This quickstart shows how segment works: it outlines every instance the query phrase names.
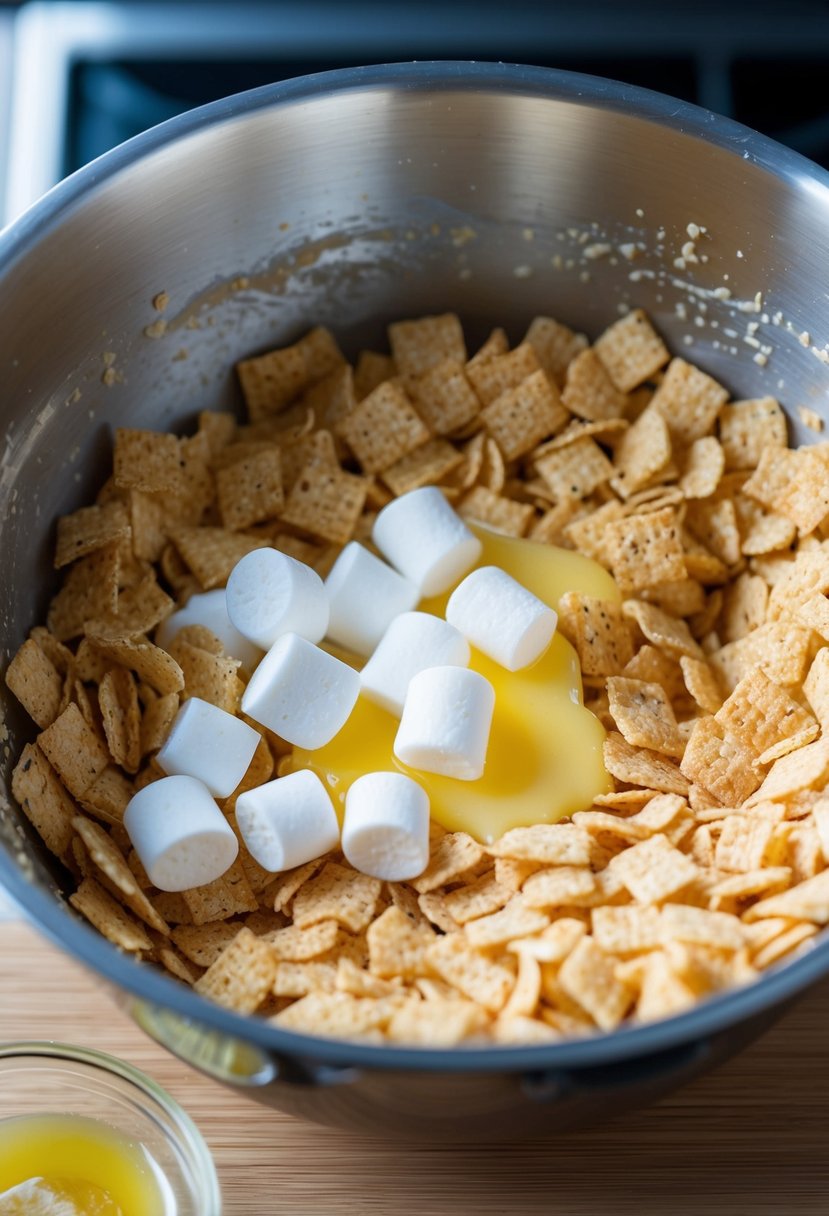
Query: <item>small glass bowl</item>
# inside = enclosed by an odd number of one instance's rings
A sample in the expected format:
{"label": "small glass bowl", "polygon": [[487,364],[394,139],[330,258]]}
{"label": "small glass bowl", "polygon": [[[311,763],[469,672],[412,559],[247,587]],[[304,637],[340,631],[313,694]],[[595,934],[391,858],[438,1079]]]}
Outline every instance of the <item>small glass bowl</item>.
{"label": "small glass bowl", "polygon": [[207,1145],[194,1123],[174,1099],[149,1077],[122,1060],[90,1049],[47,1041],[0,1043],[0,1118],[51,1114],[84,1116],[104,1123],[143,1145],[157,1165],[169,1188],[171,1212],[176,1216],[221,1216],[221,1197],[215,1168]]}

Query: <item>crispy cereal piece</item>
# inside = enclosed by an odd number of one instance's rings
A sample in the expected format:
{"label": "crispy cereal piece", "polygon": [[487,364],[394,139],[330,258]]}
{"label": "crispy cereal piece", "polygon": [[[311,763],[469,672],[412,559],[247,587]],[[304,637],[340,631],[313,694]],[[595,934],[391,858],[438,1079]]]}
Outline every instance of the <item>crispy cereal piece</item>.
{"label": "crispy cereal piece", "polygon": [[504,945],[509,942],[538,933],[550,924],[550,916],[524,901],[520,894],[512,897],[505,907],[495,912],[469,922],[465,928],[467,940],[474,948],[482,950]]}
{"label": "crispy cereal piece", "polygon": [[332,962],[313,961],[301,962],[277,961],[272,990],[273,995],[280,998],[290,998],[302,997],[315,992],[336,992],[337,966]]}
{"label": "crispy cereal piece", "polygon": [[503,1008],[514,986],[515,978],[512,972],[500,964],[490,960],[467,945],[461,933],[440,936],[427,950],[426,957],[429,964],[436,974],[463,994],[492,1013],[497,1013]]}
{"label": "crispy cereal piece", "polygon": [[293,907],[294,923],[301,928],[307,927],[321,920],[333,919],[355,934],[366,928],[373,918],[382,885],[380,881],[333,862],[327,862],[320,873],[303,884],[294,898]]}
{"label": "crispy cereal piece", "polygon": [[598,889],[597,877],[588,869],[579,866],[565,865],[558,865],[543,869],[530,876],[523,885],[521,895],[522,902],[530,908],[548,908],[590,906]]}
{"label": "crispy cereal piece", "polygon": [[239,707],[243,686],[237,674],[241,662],[222,654],[212,654],[200,646],[193,645],[181,636],[182,630],[170,646],[170,655],[179,666],[183,676],[183,694],[188,697],[198,697],[230,713],[236,713]]}
{"label": "crispy cereal piece", "polygon": [[113,542],[72,564],[61,588],[50,604],[47,617],[48,629],[59,642],[65,642],[80,635],[83,631],[85,620],[117,611],[119,557],[117,543]]}
{"label": "crispy cereal piece", "polygon": [[409,388],[422,419],[435,435],[449,435],[462,429],[476,418],[481,408],[479,400],[467,378],[463,363],[447,357],[411,382]]}
{"label": "crispy cereal piece", "polygon": [[644,1022],[665,1018],[681,1012],[695,1004],[698,998],[694,992],[676,973],[664,952],[655,952],[647,957],[635,1013],[635,1021]]}
{"label": "crispy cereal piece", "polygon": [[87,849],[91,860],[101,875],[94,875],[122,903],[151,928],[163,936],[169,936],[170,929],[138,884],[132,871],[109,833],[94,822],[82,816],[75,816],[73,826]]}
{"label": "crispy cereal piece", "polygon": [[689,781],[678,767],[668,761],[665,757],[646,749],[631,747],[619,733],[611,732],[604,742],[603,753],[606,769],[616,778],[629,784],[642,786],[650,790],[687,795],[689,790]]}
{"label": "crispy cereal piece", "polygon": [[726,733],[739,740],[756,755],[765,752],[768,748],[814,724],[812,716],[783,689],[774,684],[761,669],[755,669],[742,679],[716,714],[715,719]]}
{"label": "crispy cereal piece", "polygon": [[123,668],[111,668],[104,676],[99,687],[98,696],[102,717],[102,723],[110,753],[115,762],[132,774],[137,771],[141,758],[140,738],[141,718],[136,683],[132,673]]}
{"label": "crispy cereal piece", "polygon": [[168,694],[182,690],[184,685],[183,673],[177,662],[163,649],[146,640],[126,639],[122,641],[110,640],[90,633],[89,642],[101,656],[113,663],[122,665],[130,670],[161,694]]}
{"label": "crispy cereal piece", "polygon": [[686,499],[700,499],[710,497],[716,490],[725,468],[725,455],[721,445],[715,436],[705,436],[692,442],[687,453],[679,487]]}
{"label": "crispy cereal piece", "polygon": [[668,583],[685,579],[686,569],[677,514],[671,506],[645,515],[635,515],[608,524],[605,533],[607,547],[613,574],[623,594],[629,594],[657,584]]}
{"label": "crispy cereal piece", "polygon": [[60,673],[49,658],[34,640],[28,638],[17,652],[6,669],[5,678],[6,684],[38,727],[44,729],[53,723],[60,712],[63,684]]}
{"label": "crispy cereal piece", "polygon": [[333,948],[337,940],[339,930],[337,921],[332,919],[320,921],[306,928],[291,925],[273,930],[263,935],[263,939],[269,943],[279,961],[303,962],[318,957]]}
{"label": "crispy cereal piece", "polygon": [[770,396],[756,399],[738,401],[723,407],[719,417],[719,427],[720,439],[725,456],[727,469],[754,469],[758,464],[765,447],[785,448],[787,444],[787,431],[785,414],[776,400]]}
{"label": "crispy cereal piece", "polygon": [[122,428],[116,428],[113,452],[114,483],[120,489],[134,489],[152,493],[179,494],[184,489],[180,461],[180,442],[176,436],[168,433]]}
{"label": "crispy cereal piece", "polygon": [[427,951],[436,938],[434,931],[425,920],[415,922],[396,906],[392,905],[367,927],[367,937],[369,956],[369,969],[372,974],[384,978],[401,977],[404,981],[430,974],[426,960]]}
{"label": "crispy cereal piece", "polygon": [[394,359],[389,355],[382,354],[369,350],[361,350],[358,356],[353,375],[353,386],[356,399],[360,400],[385,380],[392,379],[398,372]]}
{"label": "crispy cereal piece", "polygon": [[823,730],[829,729],[829,647],[821,647],[816,654],[803,684],[803,691]]}
{"label": "crispy cereal piece", "polygon": [[[692,636],[688,627],[684,621],[669,615],[654,605],[635,600],[626,600],[622,607],[622,614],[635,622],[646,638],[657,648],[676,661],[683,655],[695,658],[703,658],[703,652]],[[625,674],[632,674],[626,670]]]}
{"label": "crispy cereal piece", "polygon": [[715,849],[714,859],[717,869],[726,872],[748,872],[761,869],[775,827],[771,820],[754,815],[730,813],[724,818]]}
{"label": "crispy cereal piece", "polygon": [[553,381],[561,386],[570,365],[588,345],[586,335],[576,333],[566,326],[551,318],[543,316],[534,317],[529,327],[522,344],[529,344],[533,349],[542,368]]}
{"label": "crispy cereal piece", "polygon": [[138,582],[124,589],[119,593],[115,612],[111,612],[89,619],[85,624],[85,633],[94,634],[103,639],[118,640],[137,637],[150,632],[175,609],[175,603],[159,585],[154,573],[149,573]]}
{"label": "crispy cereal piece", "polygon": [[83,796],[108,765],[110,759],[106,748],[97,734],[88,725],[76,704],[70,703],[57,719],[38,736],[38,745],[70,793],[77,797]]}
{"label": "crispy cereal piece", "polygon": [[466,373],[478,397],[484,406],[488,406],[505,393],[518,387],[521,383],[541,370],[540,364],[533,348],[528,343],[522,343],[513,350],[485,358],[478,356],[467,364]]}
{"label": "crispy cereal piece", "polygon": [[715,422],[729,395],[726,389],[711,377],[681,358],[673,358],[670,363],[661,382],[652,399],[652,406],[664,416],[672,437],[681,444],[689,444],[713,433]]}
{"label": "crispy cereal piece", "polygon": [[819,874],[782,893],[770,896],[754,905],[746,911],[744,919],[749,923],[767,917],[787,917],[799,920],[806,920],[823,925],[829,923],[829,870],[824,870]]}
{"label": "crispy cereal piece", "polygon": [[604,952],[624,956],[658,948],[662,942],[662,922],[660,910],[653,906],[631,906],[598,907],[593,909],[591,916],[593,940]]}
{"label": "crispy cereal piece", "polygon": [[649,321],[644,311],[639,309],[632,311],[604,331],[592,346],[601,360],[617,388],[624,393],[629,392],[654,375],[670,358],[669,352]]}
{"label": "crispy cereal piece", "polygon": [[531,504],[521,503],[495,493],[484,486],[475,486],[458,504],[458,513],[464,518],[483,523],[505,534],[520,537],[525,535],[535,515],[535,509]]}
{"label": "crispy cereal piece", "polygon": [[595,351],[591,349],[583,349],[567,366],[565,383],[562,393],[562,402],[571,412],[588,421],[595,421],[621,418],[626,402],[625,395],[617,389]]}
{"label": "crispy cereal piece", "polygon": [[822,524],[829,512],[829,480],[826,456],[818,450],[807,448],[791,453],[797,457],[793,478],[785,490],[772,506],[795,523],[801,536],[806,536]]}
{"label": "crispy cereal piece", "polygon": [[729,691],[754,668],[761,667],[774,683],[786,686],[802,683],[811,649],[812,631],[784,622],[767,623],[735,642],[728,644],[710,655],[710,661],[720,674]]}
{"label": "crispy cereal piece", "polygon": [[219,510],[224,527],[234,532],[279,515],[284,503],[281,469],[281,457],[279,447],[270,447],[218,471],[216,478]]}
{"label": "crispy cereal piece", "polygon": [[533,861],[545,865],[566,865],[585,866],[590,864],[590,840],[585,832],[571,824],[535,824],[530,826],[514,828],[505,833],[494,843],[488,846],[486,851],[491,856]]}
{"label": "crispy cereal piece", "polygon": [[675,903],[666,903],[661,911],[662,944],[667,945],[674,942],[682,942],[705,946],[717,950],[736,951],[741,949],[745,941],[744,931],[739,918],[732,914]]}
{"label": "crispy cereal piece", "polygon": [[244,926],[194,986],[194,990],[223,1006],[241,1013],[253,1013],[264,1001],[271,988],[276,968],[276,959],[270,946]]}
{"label": "crispy cereal piece", "polygon": [[499,880],[495,873],[487,873],[469,885],[463,885],[449,892],[445,898],[446,906],[457,923],[462,925],[503,908],[517,888],[505,884]]}
{"label": "crispy cereal piece", "polygon": [[709,714],[716,714],[723,702],[724,696],[719,684],[716,671],[706,661],[682,655],[679,662],[686,688],[699,707]]}
{"label": "crispy cereal piece", "polygon": [[549,451],[535,462],[537,472],[549,488],[554,499],[558,502],[570,498],[585,499],[613,476],[613,466],[591,437],[582,437],[564,447]]}
{"label": "crispy cereal piece", "polygon": [[140,745],[142,758],[159,749],[166,739],[179,708],[180,701],[177,692],[157,697],[147,703],[142,715],[140,729]]}
{"label": "crispy cereal piece", "polygon": [[70,515],[60,517],[57,522],[57,542],[54,562],[55,568],[60,568],[108,544],[131,537],[130,520],[125,505],[116,499],[104,505],[96,505],[82,508]]}
{"label": "crispy cereal piece", "polygon": [[633,994],[630,988],[615,978],[615,960],[604,953],[590,937],[581,940],[562,965],[558,975],[558,983],[565,994],[578,1003],[590,1016],[601,1029],[607,1032],[614,1030],[622,1021],[633,999]]}
{"label": "crispy cereal piece", "polygon": [[354,382],[354,373],[350,365],[344,363],[307,389],[303,394],[299,407],[313,411],[317,425],[324,428],[331,428],[342,418],[348,415],[355,407],[359,399],[355,391]]}
{"label": "crispy cereal piece", "polygon": [[448,313],[394,323],[388,326],[388,336],[395,364],[403,376],[421,376],[447,358],[463,365],[467,360],[466,346],[460,321],[455,314]]}
{"label": "crispy cereal piece", "polygon": [[539,369],[512,388],[508,388],[489,403],[479,416],[497,444],[505,460],[509,461],[527,453],[548,436],[561,429],[568,419],[568,413],[560,401],[557,391],[544,372]]}
{"label": "crispy cereal piece", "polygon": [[734,502],[741,539],[741,552],[747,556],[758,556],[787,548],[795,538],[797,529],[795,524],[784,516],[766,510],[742,494],[736,497]]}
{"label": "crispy cereal piece", "polygon": [[668,428],[662,414],[652,408],[647,408],[627,431],[623,433],[614,453],[615,474],[610,485],[621,497],[626,498],[645,487],[662,469],[667,467],[671,459],[672,449]]}
{"label": "crispy cereal piece", "polygon": [[337,434],[344,439],[356,457],[365,473],[380,473],[430,439],[430,432],[415,410],[403,387],[396,381],[385,381],[361,401],[352,412],[337,424]]}
{"label": "crispy cereal piece", "polygon": [[512,993],[499,1018],[502,1025],[514,1019],[529,1020],[535,1012],[541,995],[541,969],[539,963],[530,953],[522,952],[518,954],[518,973]]}
{"label": "crispy cereal piece", "polygon": [[695,720],[680,767],[685,776],[701,785],[724,805],[738,806],[756,790],[763,777],[751,766],[756,754],[752,748],[728,733],[715,717],[706,717]]}
{"label": "crispy cereal piece", "polygon": [[699,876],[699,869],[688,856],[673,846],[663,834],[656,834],[647,840],[632,846],[616,856],[610,864],[615,874],[640,904],[660,903],[683,890]]}
{"label": "crispy cereal piece", "polygon": [[398,496],[423,486],[440,482],[463,462],[463,456],[450,443],[441,439],[432,439],[400,458],[393,464],[381,472],[381,479],[393,493]]}
{"label": "crispy cereal piece", "polygon": [[660,685],[623,677],[609,677],[607,683],[610,711],[619,730],[628,743],[672,756],[681,757],[684,750],[684,742],[679,733],[672,706]]}
{"label": "crispy cereal piece", "polygon": [[202,589],[207,590],[224,585],[237,562],[250,551],[268,546],[266,540],[236,533],[223,528],[209,527],[178,527],[171,530],[170,538],[183,559],[198,580]]}
{"label": "crispy cereal piece", "polygon": [[768,587],[762,578],[745,572],[725,589],[718,636],[728,643],[746,636],[765,623],[769,596]]}
{"label": "crispy cereal piece", "polygon": [[768,620],[777,620],[797,614],[801,606],[816,596],[825,596],[829,590],[829,554],[821,548],[814,550],[802,550],[797,553],[795,560],[787,565],[771,589],[768,605]]}
{"label": "crispy cereal piece", "polygon": [[423,873],[413,880],[410,885],[421,895],[454,881],[478,864],[484,856],[484,848],[464,832],[457,832],[444,834],[431,855],[429,863]]}
{"label": "crispy cereal piece", "polygon": [[213,921],[224,920],[243,913],[257,911],[258,901],[248,882],[241,860],[238,856],[232,866],[220,877],[212,882],[195,888],[191,888],[181,893],[193,924],[202,925]]}
{"label": "crispy cereal piece", "polygon": [[344,992],[332,991],[328,992],[312,991],[273,1017],[270,1021],[281,1028],[319,1036],[350,1039],[363,1038],[386,1027],[401,1005],[401,997],[373,999],[356,997]]}
{"label": "crispy cereal piece", "polygon": [[475,1003],[455,996],[448,998],[436,998],[421,1002],[409,1001],[394,1012],[387,1028],[389,1041],[431,1048],[450,1048],[484,1029],[488,1021],[487,1014]]}
{"label": "crispy cereal piece", "polygon": [[829,737],[822,738],[777,760],[772,767],[759,789],[750,797],[752,805],[768,800],[773,801],[784,800],[803,790],[822,788],[829,776]]}
{"label": "crispy cereal piece", "polygon": [[23,812],[32,824],[49,850],[64,861],[68,856],[74,832],[72,821],[76,811],[72,801],[40,749],[34,744],[26,744],[13,771],[11,784],[12,794]]}
{"label": "crispy cereal piece", "polygon": [[816,925],[801,923],[778,935],[755,954],[752,959],[753,966],[759,970],[763,969],[779,961],[784,957],[813,939],[818,931]]}
{"label": "crispy cereal piece", "polygon": [[[117,766],[109,764],[78,800],[81,806],[87,813],[111,826],[120,826],[127,806],[136,789]],[[164,776],[159,769],[157,776]]]}
{"label": "crispy cereal piece", "polygon": [[290,492],[281,516],[282,520],[299,528],[322,540],[342,545],[351,539],[365,502],[368,486],[366,478],[343,472],[338,468],[322,468],[312,461],[300,475]]}
{"label": "crispy cereal piece", "polygon": [[255,422],[280,412],[308,386],[322,379],[345,361],[330,331],[317,326],[292,345],[271,351],[259,357],[238,362],[236,367],[251,422]]}
{"label": "crispy cereal piece", "polygon": [[213,964],[236,937],[239,932],[239,924],[234,922],[218,921],[196,926],[187,924],[177,925],[171,932],[172,940],[184,956],[199,967],[209,968]]}
{"label": "crispy cereal piece", "polygon": [[613,602],[600,600],[574,592],[567,592],[561,599],[559,605],[559,629],[577,650],[582,671],[585,676],[619,675],[634,654],[630,628],[624,617],[621,606]]}
{"label": "crispy cereal piece", "polygon": [[116,901],[93,879],[85,878],[76,891],[69,898],[70,904],[78,911],[106,938],[122,949],[132,953],[148,952],[152,951],[152,943],[144,926]]}

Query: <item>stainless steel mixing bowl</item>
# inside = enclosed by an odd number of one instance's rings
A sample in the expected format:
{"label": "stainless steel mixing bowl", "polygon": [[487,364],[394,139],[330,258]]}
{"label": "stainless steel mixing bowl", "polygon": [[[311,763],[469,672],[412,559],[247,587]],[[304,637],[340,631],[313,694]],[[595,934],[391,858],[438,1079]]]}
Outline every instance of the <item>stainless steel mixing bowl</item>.
{"label": "stainless steel mixing bowl", "polygon": [[[594,334],[633,304],[647,308],[672,348],[698,362],[742,397],[777,394],[790,410],[802,403],[825,413],[829,327],[829,177],[786,149],[711,113],[619,84],[582,76],[500,65],[437,63],[352,70],[291,81],[208,106],[142,135],[68,179],[0,237],[0,403],[5,441],[0,470],[0,644],[5,662],[43,613],[55,583],[50,563],[54,516],[87,502],[105,476],[109,434],[114,426],[187,427],[198,410],[235,402],[232,360],[292,339],[313,323],[329,324],[348,348],[382,341],[385,320],[457,309],[473,334],[504,322],[516,340],[533,314],[547,313]],[[750,987],[659,1024],[549,1047],[422,1051],[325,1041],[291,1034],[206,1004],[182,985],[122,955],[72,913],[61,898],[66,879],[45,856],[7,796],[0,812],[0,879],[39,929],[98,972],[152,1035],[211,1074],[296,1114],[355,1128],[470,1139],[568,1128],[656,1096],[756,1035],[790,998],[829,970],[829,941]],[[4,776],[31,729],[11,697],[7,698]],[[170,294],[167,336],[153,340],[143,331],[159,318],[150,301],[162,290]]]}

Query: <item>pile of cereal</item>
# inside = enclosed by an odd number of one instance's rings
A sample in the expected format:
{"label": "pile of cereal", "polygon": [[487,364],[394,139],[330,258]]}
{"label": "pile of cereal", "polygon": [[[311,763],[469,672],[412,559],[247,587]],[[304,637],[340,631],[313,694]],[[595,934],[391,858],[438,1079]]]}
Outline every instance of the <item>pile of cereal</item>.
{"label": "pile of cereal", "polygon": [[[363,352],[352,369],[325,330],[238,366],[249,422],[206,412],[192,437],[120,429],[115,436],[113,473],[94,504],[58,521],[56,565],[67,573],[47,615],[10,663],[5,679],[41,732],[19,757],[12,788],[24,813],[77,882],[70,903],[118,947],[161,965],[210,999],[306,1033],[437,1046],[466,1042],[541,1043],[667,1016],[758,974],[811,942],[829,918],[829,679],[829,459],[825,445],[789,450],[784,412],[772,397],[734,402],[718,382],[668,351],[643,312],[635,310],[592,343],[551,318],[537,318],[514,350],[501,329],[470,359],[458,318],[446,315],[390,325],[391,355]],[[153,889],[121,821],[132,795],[165,775],[155,759],[184,698],[197,697],[238,715],[246,672],[205,626],[184,627],[165,650],[152,640],[158,627],[194,593],[223,587],[238,560],[256,548],[272,546],[326,574],[347,541],[369,542],[376,513],[393,498],[427,484],[438,485],[460,514],[508,533],[579,550],[611,571],[623,596],[621,605],[570,593],[559,604],[559,627],[579,653],[587,704],[606,726],[605,763],[616,789],[565,822],[513,829],[489,846],[433,825],[429,865],[411,882],[386,882],[355,871],[337,851],[281,874],[262,869],[244,847],[221,879],[180,893]],[[232,829],[238,795],[286,771],[287,744],[260,728],[261,741],[240,787],[219,803]]]}

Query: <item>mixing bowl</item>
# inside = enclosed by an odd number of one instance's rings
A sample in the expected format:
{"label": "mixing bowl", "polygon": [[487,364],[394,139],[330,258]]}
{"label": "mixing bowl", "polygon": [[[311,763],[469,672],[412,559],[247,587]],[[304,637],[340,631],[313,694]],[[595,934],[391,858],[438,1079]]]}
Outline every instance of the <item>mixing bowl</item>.
{"label": "mixing bowl", "polygon": [[[687,355],[742,397],[769,395],[825,413],[829,330],[829,176],[792,152],[709,112],[606,80],[530,68],[464,63],[423,63],[337,72],[278,84],[196,110],[132,140],[58,186],[0,237],[0,405],[5,443],[0,466],[0,622],[4,662],[43,614],[55,584],[50,562],[54,517],[88,502],[104,479],[112,427],[187,428],[199,410],[236,402],[232,360],[292,340],[315,322],[331,326],[348,352],[382,342],[385,321],[452,309],[461,314],[472,337],[502,322],[516,341],[534,314],[552,315],[593,336],[631,306],[644,306],[674,351]],[[44,854],[6,795],[0,814],[0,879],[37,928],[96,971],[152,1036],[205,1071],[289,1112],[354,1129],[468,1139],[560,1131],[653,1098],[750,1040],[797,994],[829,970],[829,941],[747,987],[663,1022],[550,1046],[428,1050],[353,1044],[292,1034],[208,1004],[182,985],[124,956],[72,913],[62,898],[66,878]],[[4,777],[31,729],[11,697],[5,707]],[[158,334],[152,300],[169,294],[166,335]]]}

